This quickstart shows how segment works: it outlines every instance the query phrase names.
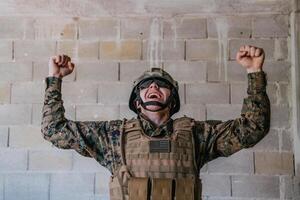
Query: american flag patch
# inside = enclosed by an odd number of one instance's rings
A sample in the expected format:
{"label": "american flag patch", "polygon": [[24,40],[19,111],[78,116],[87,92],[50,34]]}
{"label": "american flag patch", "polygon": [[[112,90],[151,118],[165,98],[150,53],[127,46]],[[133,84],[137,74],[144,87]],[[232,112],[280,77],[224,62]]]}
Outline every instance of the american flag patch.
{"label": "american flag patch", "polygon": [[169,153],[171,149],[170,141],[168,140],[152,140],[154,141],[150,141],[150,153]]}

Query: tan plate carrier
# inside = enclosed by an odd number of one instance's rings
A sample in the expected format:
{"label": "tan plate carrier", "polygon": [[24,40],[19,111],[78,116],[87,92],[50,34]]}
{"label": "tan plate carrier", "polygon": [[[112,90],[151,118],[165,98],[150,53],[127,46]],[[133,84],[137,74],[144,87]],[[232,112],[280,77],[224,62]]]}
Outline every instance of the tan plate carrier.
{"label": "tan plate carrier", "polygon": [[[201,200],[201,182],[198,175],[198,171],[195,160],[195,148],[193,134],[193,130],[194,120],[184,117],[174,120],[173,125],[173,133],[169,136],[162,138],[149,137],[144,133],[142,128],[138,119],[134,119],[127,121],[124,120],[123,131],[121,137],[122,165],[116,174],[112,178],[110,184],[110,199],[113,200]],[[150,142],[155,140],[166,140],[170,146],[169,152],[150,152]]]}

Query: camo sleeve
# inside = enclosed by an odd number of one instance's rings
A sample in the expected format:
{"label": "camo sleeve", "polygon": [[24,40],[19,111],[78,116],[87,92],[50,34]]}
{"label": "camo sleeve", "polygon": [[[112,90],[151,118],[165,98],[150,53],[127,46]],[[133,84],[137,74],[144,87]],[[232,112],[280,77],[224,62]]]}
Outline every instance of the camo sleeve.
{"label": "camo sleeve", "polygon": [[42,114],[42,122],[41,131],[45,139],[49,141],[58,148],[67,149],[73,149],[84,156],[95,158],[101,165],[112,171],[115,163],[119,162],[120,158],[118,151],[120,145],[119,138],[122,122],[121,120],[107,121],[74,121],[66,119],[64,115],[65,111],[62,100],[61,89],[62,80],[55,77],[46,77],[46,87],[45,96]]}
{"label": "camo sleeve", "polygon": [[241,115],[239,118],[222,122],[223,121],[216,121],[210,120],[202,122],[198,121],[195,125],[200,153],[198,156],[198,164],[201,166],[207,162],[220,156],[228,156],[238,151],[243,148],[248,148],[253,146],[257,143],[268,133],[270,125],[270,104],[269,99],[266,93],[266,86],[267,84],[265,72],[248,73],[248,88],[247,92],[248,96],[244,100]]}

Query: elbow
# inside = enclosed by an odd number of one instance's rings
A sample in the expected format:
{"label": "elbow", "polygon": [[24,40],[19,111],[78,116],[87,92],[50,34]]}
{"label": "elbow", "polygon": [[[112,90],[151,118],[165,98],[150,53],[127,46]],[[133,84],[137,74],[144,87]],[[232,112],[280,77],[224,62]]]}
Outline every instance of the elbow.
{"label": "elbow", "polygon": [[65,142],[65,136],[60,129],[54,127],[50,125],[47,126],[43,127],[42,127],[41,131],[42,135],[43,138],[48,141],[53,145],[58,148],[65,149],[69,149],[68,145],[69,144]]}
{"label": "elbow", "polygon": [[269,129],[264,129],[266,130],[260,130],[254,131],[254,133],[249,137],[247,139],[242,145],[246,148],[250,148],[254,146],[259,142],[266,136],[269,131]]}
{"label": "elbow", "polygon": [[256,138],[253,142],[252,146],[253,146],[263,139],[268,133],[270,128],[270,127],[267,123],[267,125],[262,127],[257,130],[254,130],[254,135],[256,135]]}
{"label": "elbow", "polygon": [[264,106],[263,104],[259,109],[255,109],[251,112],[246,112],[244,116],[242,117],[243,131],[242,138],[240,138],[244,147],[249,148],[247,147],[252,147],[256,144],[267,135],[270,129],[270,118],[271,114],[270,110],[270,106],[268,98],[263,102]]}
{"label": "elbow", "polygon": [[59,132],[66,126],[67,120],[64,119],[60,120],[56,120],[52,118],[43,118],[42,122],[41,123],[41,130],[42,134],[46,137],[51,137],[53,135],[57,134]]}
{"label": "elbow", "polygon": [[266,119],[259,121],[261,122],[255,122],[251,120],[247,121],[249,122],[249,126],[246,127],[245,133],[241,139],[241,141],[242,145],[246,148],[252,147],[255,145],[265,137],[268,133],[270,129],[270,121],[269,117],[264,118]]}
{"label": "elbow", "polygon": [[266,136],[268,132],[269,132],[270,128],[270,121],[269,121],[262,127],[262,131],[261,131],[264,138],[265,134]]}
{"label": "elbow", "polygon": [[59,125],[57,124],[59,123],[53,123],[55,122],[48,123],[42,122],[41,128],[41,132],[44,138],[44,139],[49,140],[50,140],[50,138],[59,133],[61,129]]}
{"label": "elbow", "polygon": [[44,117],[41,123],[41,132],[44,138],[51,135],[51,127],[53,127],[53,122],[52,122],[49,120],[45,120],[45,119]]}
{"label": "elbow", "polygon": [[50,141],[51,136],[54,134],[52,129],[48,126],[44,126],[42,125],[41,131],[43,138],[49,141]]}
{"label": "elbow", "polygon": [[265,117],[262,117],[261,123],[257,123],[259,124],[257,125],[259,130],[257,130],[261,133],[258,135],[261,135],[260,141],[269,131],[270,129],[270,112],[267,113],[263,116]]}

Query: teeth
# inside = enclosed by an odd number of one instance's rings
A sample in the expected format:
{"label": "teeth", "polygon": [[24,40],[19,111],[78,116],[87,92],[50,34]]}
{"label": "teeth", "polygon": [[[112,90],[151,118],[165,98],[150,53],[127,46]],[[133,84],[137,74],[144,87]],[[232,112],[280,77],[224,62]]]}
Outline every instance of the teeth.
{"label": "teeth", "polygon": [[151,98],[157,98],[160,97],[156,94],[149,94],[148,97]]}

